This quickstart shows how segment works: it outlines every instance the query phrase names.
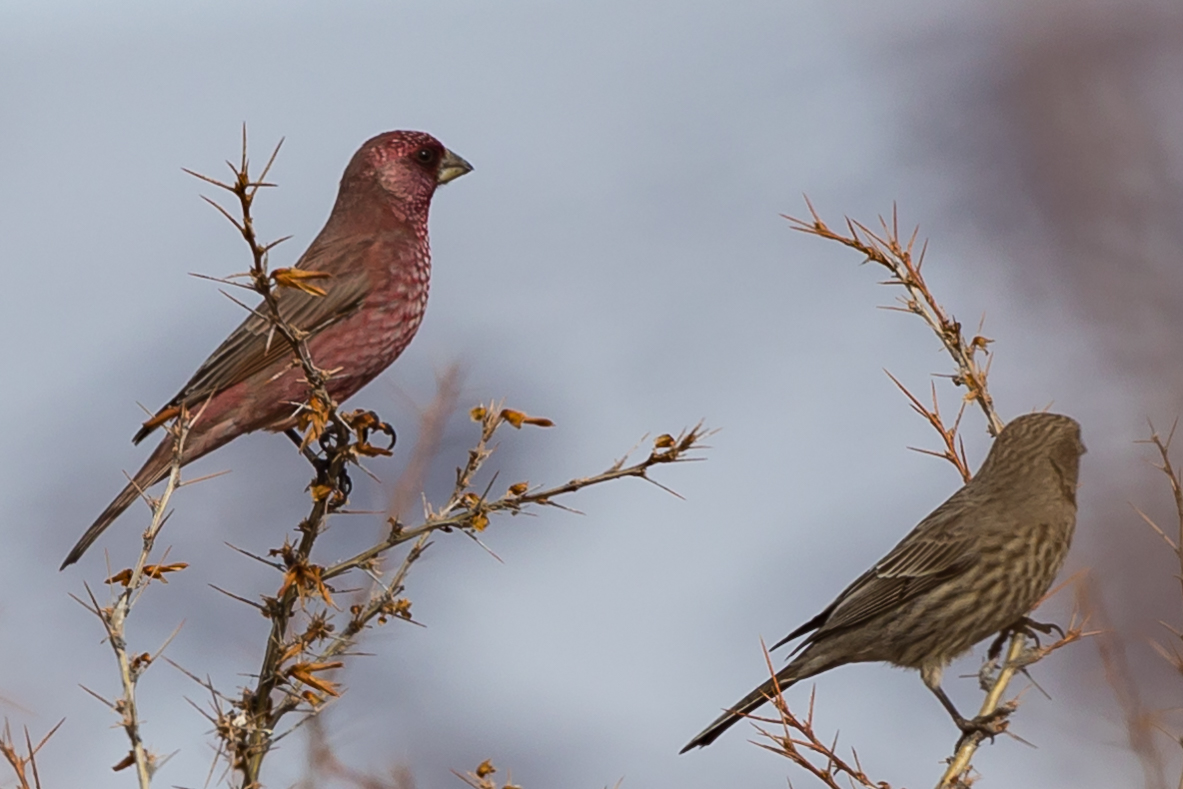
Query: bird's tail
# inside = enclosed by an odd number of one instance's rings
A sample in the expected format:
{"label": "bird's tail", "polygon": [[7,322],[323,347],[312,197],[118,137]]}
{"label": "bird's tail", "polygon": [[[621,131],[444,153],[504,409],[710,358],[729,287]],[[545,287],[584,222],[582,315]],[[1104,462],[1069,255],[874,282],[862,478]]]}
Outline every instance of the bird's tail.
{"label": "bird's tail", "polygon": [[112,522],[128,508],[144,491],[167,476],[172,459],[173,441],[170,435],[160,443],[134,477],[94,522],[71,550],[59,569],[64,569],[78,560]]}
{"label": "bird's tail", "polygon": [[754,690],[734,705],[688,743],[679,753],[683,754],[696,747],[704,747],[710,744],[728,729],[776,695],[778,687],[782,691],[799,680],[795,664],[790,664],[778,673],[775,680],[770,679]]}

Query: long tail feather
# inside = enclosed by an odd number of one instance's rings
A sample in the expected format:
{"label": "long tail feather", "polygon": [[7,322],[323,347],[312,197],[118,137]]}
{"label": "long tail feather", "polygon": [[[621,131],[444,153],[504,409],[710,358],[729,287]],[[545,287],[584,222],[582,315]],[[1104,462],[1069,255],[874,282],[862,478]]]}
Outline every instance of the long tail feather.
{"label": "long tail feather", "polygon": [[77,561],[97,539],[143,492],[166,476],[171,462],[172,439],[169,435],[154,451],[132,480],[114,499],[83,535],[67,556],[59,569],[64,569]]}
{"label": "long tail feather", "polygon": [[[734,705],[688,743],[679,753],[683,754],[696,747],[705,747],[714,741],[728,729],[765,703],[775,694],[777,685],[769,679]],[[795,683],[795,678],[790,679],[792,664],[777,674],[777,681],[781,691]]]}

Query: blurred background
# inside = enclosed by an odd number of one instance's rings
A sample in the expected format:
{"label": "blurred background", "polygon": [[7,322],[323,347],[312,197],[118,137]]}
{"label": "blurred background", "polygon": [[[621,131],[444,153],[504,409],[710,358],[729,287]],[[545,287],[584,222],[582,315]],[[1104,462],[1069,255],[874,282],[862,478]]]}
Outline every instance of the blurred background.
{"label": "blurred background", "polygon": [[[181,167],[214,173],[238,153],[240,124],[247,121],[256,162],[287,138],[257,216],[264,236],[294,235],[273,261],[289,265],[322,225],[347,158],[369,136],[393,128],[427,129],[477,168],[436,195],[430,227],[435,266],[427,320],[406,355],[350,403],[379,410],[409,449],[438,375],[455,362],[465,371],[461,411],[449,426],[427,492],[441,496],[476,431],[462,411],[494,397],[558,425],[505,436],[492,464],[503,480],[550,484],[601,470],[644,436],[705,422],[717,429],[706,462],[662,469],[657,477],[686,498],[631,480],[588,491],[567,502],[583,511],[495,521],[484,538],[501,562],[461,535],[442,535],[409,579],[418,627],[392,624],[372,634],[341,678],[349,690],[322,719],[338,758],[360,770],[400,769],[422,789],[461,785],[449,772],[491,758],[524,787],[768,786],[811,785],[793,765],[753,746],[743,725],[703,752],[675,755],[689,738],[766,675],[761,648],[808,619],[960,484],[952,466],[905,449],[937,442],[883,373],[885,367],[918,393],[951,365],[920,320],[880,309],[895,297],[850,251],[792,231],[780,214],[804,215],[803,192],[833,224],[846,214],[870,223],[897,203],[902,224],[931,238],[926,273],[939,299],[965,324],[995,339],[991,386],[1003,418],[1048,405],[1083,421],[1086,444],[1078,536],[1065,573],[1089,567],[1112,634],[1108,672],[1090,640],[1040,663],[1032,672],[1051,700],[1031,690],[1011,729],[1038,749],[1003,737],[975,760],[990,787],[1166,786],[1179,780],[1178,746],[1152,726],[1177,732],[1181,681],[1150,645],[1171,638],[1157,620],[1179,623],[1178,562],[1129,505],[1172,523],[1167,483],[1147,462],[1148,418],[1164,432],[1183,410],[1179,353],[1183,291],[1183,11],[1168,1],[592,3],[158,3],[7,0],[0,8],[0,324],[3,331],[5,450],[0,456],[2,713],[37,734],[67,718],[39,760],[46,788],[132,786],[133,775],[109,770],[128,750],[111,714],[78,686],[113,697],[118,677],[98,621],[72,599],[133,557],[147,510],[132,509],[77,568],[58,574],[60,558],[147,454],[128,441],[148,408],[164,403],[242,315],[212,284],[187,275],[244,271],[247,251]],[[283,436],[249,436],[194,466],[191,473],[234,472],[180,492],[163,540],[190,569],[148,592],[129,624],[133,649],[152,651],[180,624],[168,656],[231,692],[256,668],[268,623],[208,584],[249,596],[273,592],[279,581],[224,544],[265,552],[306,512],[306,468]],[[839,730],[873,778],[911,787],[934,783],[956,733],[913,673],[872,665],[841,668],[816,680],[819,732]],[[158,785],[201,786],[213,757],[201,688],[161,663],[139,685],[148,745],[171,757]],[[304,772],[305,740],[294,735],[269,760],[268,786],[291,786]],[[385,484],[359,479],[354,506],[382,508],[407,454],[372,465]],[[339,518],[321,549],[332,556],[377,534],[378,518]],[[953,667],[947,687],[964,709],[976,707],[979,652]],[[968,412],[964,432],[975,467],[988,445],[981,416]],[[1072,607],[1066,596],[1045,610],[1063,623]],[[939,380],[949,413],[959,393]],[[789,694],[803,710],[810,682]]]}

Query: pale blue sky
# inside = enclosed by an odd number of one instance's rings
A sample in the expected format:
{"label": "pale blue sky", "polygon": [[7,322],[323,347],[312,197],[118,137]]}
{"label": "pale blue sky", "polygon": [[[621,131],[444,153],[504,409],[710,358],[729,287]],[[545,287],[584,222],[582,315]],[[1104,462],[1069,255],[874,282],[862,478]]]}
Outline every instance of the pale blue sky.
{"label": "pale blue sky", "polygon": [[[675,755],[687,739],[765,675],[759,639],[776,640],[811,616],[958,485],[953,470],[904,448],[934,441],[881,371],[884,367],[918,390],[950,366],[918,320],[876,309],[893,296],[852,253],[791,231],[779,213],[803,214],[803,192],[833,222],[846,213],[869,221],[898,201],[903,221],[931,235],[930,276],[942,299],[970,326],[984,313],[998,353],[993,387],[1004,418],[1051,403],[1085,422],[1085,502],[1103,464],[1125,464],[1138,453],[1129,443],[1147,413],[1128,384],[1108,374],[1085,330],[1054,290],[1030,299],[1016,248],[997,245],[975,215],[976,182],[957,171],[942,140],[970,111],[1021,2],[973,14],[944,3],[869,4],[808,2],[658,3],[232,3],[7,3],[0,7],[0,327],[5,337],[3,492],[0,615],[8,718],[39,731],[68,718],[41,760],[46,787],[128,787],[133,776],[108,770],[127,750],[109,714],[76,686],[113,695],[117,676],[97,622],[66,596],[103,579],[103,549],[130,556],[144,513],[123,517],[80,567],[58,575],[59,559],[145,454],[128,442],[146,407],[163,403],[239,318],[238,309],[189,271],[223,275],[246,267],[243,246],[180,168],[217,173],[248,122],[256,161],[282,136],[287,140],[258,215],[265,235],[293,235],[275,262],[292,261],[324,222],[343,164],[366,137],[395,127],[430,130],[477,169],[437,194],[430,227],[435,266],[427,321],[405,357],[353,401],[387,415],[409,447],[416,403],[431,397],[433,374],[455,360],[466,366],[465,407],[493,397],[556,420],[557,428],[506,436],[502,477],[552,483],[603,468],[647,432],[674,432],[701,419],[720,430],[704,463],[659,471],[685,501],[639,483],[623,482],[572,500],[582,512],[494,523],[486,538],[503,565],[460,536],[443,536],[413,574],[409,590],[424,629],[391,625],[367,641],[343,678],[350,691],[326,716],[341,757],[362,768],[405,762],[426,789],[460,785],[448,772],[491,758],[525,787],[688,787],[810,785],[807,775],[749,744],[742,726],[702,753]],[[255,595],[275,586],[222,541],[264,551],[301,517],[306,473],[284,439],[262,434],[239,441],[193,469],[236,473],[181,493],[164,539],[192,568],[146,597],[131,626],[134,644],[150,650],[184,620],[169,656],[230,689],[255,666],[266,623],[206,584]],[[1140,775],[1109,712],[1080,715],[1102,696],[1088,660],[1052,659],[1036,675],[1056,701],[1031,693],[1014,730],[1040,749],[1002,739],[980,757],[991,786],[1119,786]],[[876,778],[911,787],[934,782],[956,733],[915,674],[863,665],[818,678],[819,728],[841,733]],[[200,786],[210,759],[206,723],[180,697],[201,691],[162,664],[142,682],[147,741],[160,752],[179,751],[157,783]],[[269,786],[287,786],[300,774],[300,745],[294,740],[272,758]],[[458,418],[432,483],[439,490],[473,432]],[[975,656],[949,673],[952,696],[973,707]],[[976,460],[986,447],[980,417],[967,416],[967,441]],[[348,519],[330,537],[343,545],[374,525]],[[359,479],[358,502],[381,503],[382,489]],[[398,476],[399,457],[376,468],[386,480]],[[1081,545],[1102,525],[1083,515]]]}

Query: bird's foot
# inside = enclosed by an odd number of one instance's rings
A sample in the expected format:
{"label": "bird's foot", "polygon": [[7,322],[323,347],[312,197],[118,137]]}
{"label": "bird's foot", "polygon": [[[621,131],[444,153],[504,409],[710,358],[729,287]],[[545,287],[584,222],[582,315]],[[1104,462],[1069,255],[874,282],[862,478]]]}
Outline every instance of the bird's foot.
{"label": "bird's foot", "polygon": [[1061,639],[1066,636],[1065,631],[1057,623],[1044,623],[1038,622],[1028,617],[1023,617],[1014,625],[1009,629],[1013,632],[1020,632],[1032,638],[1039,646],[1039,641],[1038,634],[1051,635],[1054,631]]}
{"label": "bird's foot", "polygon": [[968,738],[977,737],[979,741],[989,738],[993,742],[994,738],[1007,730],[1010,714],[1014,711],[1014,707],[1009,703],[996,708],[993,712],[970,719],[966,719],[960,716],[954,718],[956,724],[962,733],[957,744],[958,748]]}
{"label": "bird's foot", "polygon": [[997,637],[988,650],[987,657],[991,660],[996,660],[1001,654],[1003,646],[1010,637],[1016,634],[1022,634],[1032,639],[1037,647],[1041,647],[1040,634],[1047,635],[1056,633],[1060,638],[1064,638],[1066,634],[1060,626],[1054,623],[1042,623],[1024,616],[1009,626],[1000,631]]}
{"label": "bird's foot", "polygon": [[352,490],[352,481],[349,475],[347,468],[342,467],[333,482],[334,490],[340,494],[340,503],[334,506],[343,506],[346,502]]}
{"label": "bird's foot", "polygon": [[283,431],[286,436],[290,439],[304,457],[316,470],[318,479],[322,477],[327,473],[328,467],[328,460],[322,457],[315,452],[312,447],[306,445],[304,439],[296,429],[292,428]]}
{"label": "bird's foot", "polygon": [[[397,442],[397,436],[395,431],[389,423],[383,421],[375,412],[362,409],[358,409],[341,415],[344,420],[354,432],[356,439],[353,450],[360,456],[390,456]],[[382,435],[389,439],[388,446],[384,447],[375,446],[369,442],[371,435]]]}
{"label": "bird's foot", "polygon": [[299,433],[294,428],[283,431],[300,450],[304,457],[314,467],[315,473],[314,487],[327,489],[329,493],[321,494],[329,497],[329,504],[331,511],[345,505],[352,490],[352,482],[345,463],[335,463],[332,455],[333,447],[322,439],[320,453],[305,445]]}

